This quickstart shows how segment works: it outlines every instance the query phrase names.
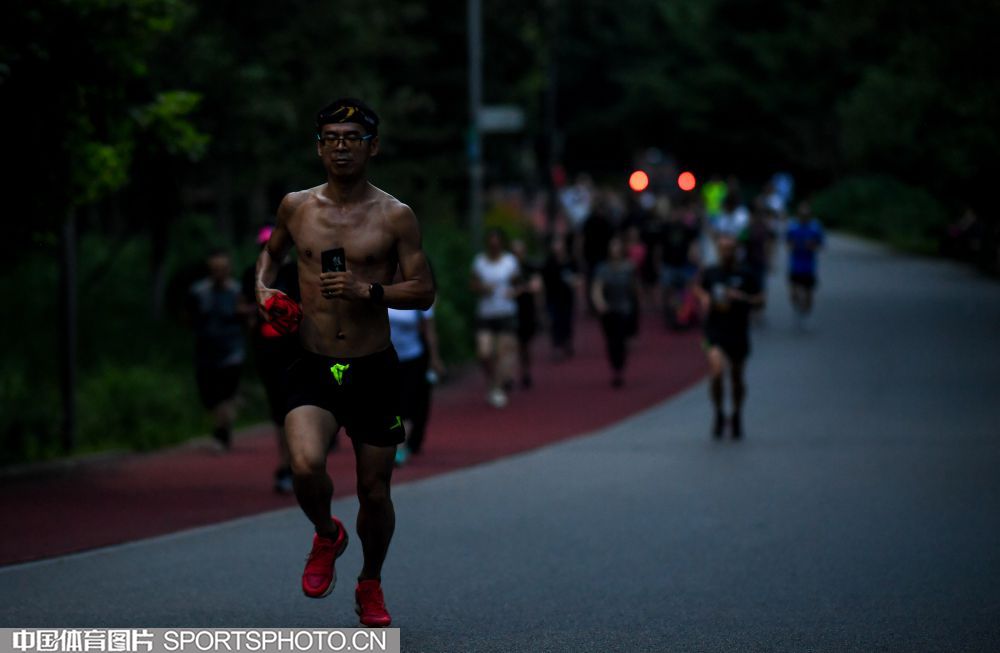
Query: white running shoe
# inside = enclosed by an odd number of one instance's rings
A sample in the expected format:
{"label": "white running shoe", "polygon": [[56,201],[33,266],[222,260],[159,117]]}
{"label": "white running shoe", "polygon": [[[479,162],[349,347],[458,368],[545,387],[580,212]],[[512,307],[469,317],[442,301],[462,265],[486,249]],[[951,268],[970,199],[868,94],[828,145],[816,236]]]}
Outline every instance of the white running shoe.
{"label": "white running shoe", "polygon": [[488,395],[487,400],[492,406],[499,409],[505,407],[508,403],[508,397],[501,388],[494,388]]}

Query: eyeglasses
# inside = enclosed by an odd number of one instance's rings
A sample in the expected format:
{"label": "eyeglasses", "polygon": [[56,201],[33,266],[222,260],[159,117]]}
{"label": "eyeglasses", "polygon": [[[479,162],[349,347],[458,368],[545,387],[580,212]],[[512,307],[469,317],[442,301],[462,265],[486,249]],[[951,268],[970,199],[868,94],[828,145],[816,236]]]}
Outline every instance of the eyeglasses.
{"label": "eyeglasses", "polygon": [[362,135],[355,133],[349,133],[341,135],[333,133],[325,133],[327,134],[317,135],[317,139],[324,145],[331,147],[335,147],[341,143],[344,143],[351,147],[356,147],[362,142],[370,141],[374,136],[371,134]]}

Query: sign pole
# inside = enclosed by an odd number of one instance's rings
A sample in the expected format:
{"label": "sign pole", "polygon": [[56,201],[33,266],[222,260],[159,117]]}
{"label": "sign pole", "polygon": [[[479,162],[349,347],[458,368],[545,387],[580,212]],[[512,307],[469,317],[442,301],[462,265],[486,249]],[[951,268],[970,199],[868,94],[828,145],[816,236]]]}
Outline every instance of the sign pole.
{"label": "sign pole", "polygon": [[467,18],[468,24],[469,101],[470,123],[468,138],[468,148],[470,191],[469,220],[470,235],[475,248],[479,247],[482,240],[483,202],[483,182],[484,172],[482,158],[481,109],[482,97],[482,63],[481,0],[468,0]]}

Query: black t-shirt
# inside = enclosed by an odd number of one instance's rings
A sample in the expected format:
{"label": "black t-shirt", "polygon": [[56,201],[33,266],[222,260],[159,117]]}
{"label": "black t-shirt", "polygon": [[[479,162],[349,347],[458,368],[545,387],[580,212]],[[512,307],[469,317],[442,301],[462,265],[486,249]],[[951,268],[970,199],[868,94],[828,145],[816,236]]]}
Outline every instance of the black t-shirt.
{"label": "black t-shirt", "polygon": [[242,364],[245,353],[244,318],[239,309],[240,288],[236,281],[231,278],[220,284],[216,283],[210,278],[205,278],[193,284],[190,289],[188,299],[196,337],[195,357],[198,368],[219,368]]}
{"label": "black t-shirt", "polygon": [[603,214],[595,212],[583,223],[583,254],[586,264],[592,268],[599,262],[607,258],[608,245],[614,233],[614,228],[609,218]]}
{"label": "black t-shirt", "polygon": [[752,221],[749,226],[747,232],[746,255],[746,261],[748,265],[760,268],[764,267],[767,262],[767,247],[769,243],[774,237],[774,231],[765,223]]}
{"label": "black t-shirt", "polygon": [[705,326],[706,330],[714,330],[731,335],[747,335],[749,328],[750,305],[746,302],[725,299],[726,288],[734,288],[750,295],[756,295],[761,291],[757,275],[743,267],[727,268],[718,265],[707,268],[702,274],[701,287],[713,298]]}
{"label": "black t-shirt", "polygon": [[516,296],[519,322],[527,322],[533,325],[536,320],[536,310],[534,293],[528,289],[528,284],[533,276],[538,273],[538,265],[526,260],[520,262],[521,277],[523,281],[521,289]]}
{"label": "black t-shirt", "polygon": [[574,290],[571,282],[577,271],[575,263],[571,260],[558,261],[554,256],[549,256],[546,261],[541,271],[547,303],[554,306],[565,306],[572,303]]}
{"label": "black t-shirt", "polygon": [[684,267],[690,263],[690,249],[697,236],[696,230],[680,221],[665,222],[661,228],[661,239],[663,262],[667,267]]}

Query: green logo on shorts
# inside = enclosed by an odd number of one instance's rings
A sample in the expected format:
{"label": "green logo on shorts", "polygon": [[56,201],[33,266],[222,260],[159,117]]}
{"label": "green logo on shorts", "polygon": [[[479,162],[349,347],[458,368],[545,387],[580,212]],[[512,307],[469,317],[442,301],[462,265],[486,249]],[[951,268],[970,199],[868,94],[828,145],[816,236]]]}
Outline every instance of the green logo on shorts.
{"label": "green logo on shorts", "polygon": [[393,430],[397,428],[401,428],[403,425],[402,426],[401,416],[396,416],[395,419],[395,423],[390,428],[390,430]]}
{"label": "green logo on shorts", "polygon": [[344,374],[351,364],[338,364],[333,365],[330,369],[338,385],[342,385]]}

